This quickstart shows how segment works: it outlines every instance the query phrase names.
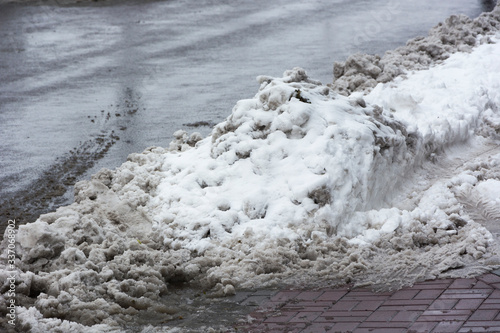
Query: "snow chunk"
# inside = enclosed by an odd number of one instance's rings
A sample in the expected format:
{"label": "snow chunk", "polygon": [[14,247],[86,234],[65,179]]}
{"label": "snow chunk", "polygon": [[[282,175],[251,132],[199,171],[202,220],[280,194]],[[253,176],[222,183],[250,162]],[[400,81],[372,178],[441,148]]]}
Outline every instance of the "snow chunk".
{"label": "snow chunk", "polygon": [[486,199],[493,203],[494,204],[496,204],[500,206],[500,180],[489,179],[485,181],[478,184],[476,188],[478,192],[484,193]]}

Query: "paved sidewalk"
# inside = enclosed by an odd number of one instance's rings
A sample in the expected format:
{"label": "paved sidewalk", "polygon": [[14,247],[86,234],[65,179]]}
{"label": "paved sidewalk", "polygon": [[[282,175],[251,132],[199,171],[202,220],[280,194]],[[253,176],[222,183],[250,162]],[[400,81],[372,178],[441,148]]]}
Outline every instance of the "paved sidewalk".
{"label": "paved sidewalk", "polygon": [[254,319],[251,324],[246,324],[238,327],[238,332],[315,332],[390,333],[403,332],[500,332],[500,276],[496,274],[491,273],[469,279],[451,279],[428,281],[416,284],[412,287],[393,292],[379,293],[373,292],[368,289],[351,289],[347,287],[332,289],[323,289],[311,291],[289,290],[278,292],[271,296],[250,292],[242,302],[248,304],[254,302],[261,305],[249,315]]}

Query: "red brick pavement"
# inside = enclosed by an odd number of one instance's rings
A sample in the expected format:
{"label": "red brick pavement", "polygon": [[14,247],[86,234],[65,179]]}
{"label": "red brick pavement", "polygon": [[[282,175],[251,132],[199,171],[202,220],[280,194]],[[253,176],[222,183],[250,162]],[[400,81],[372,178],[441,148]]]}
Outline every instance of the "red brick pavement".
{"label": "red brick pavement", "polygon": [[[317,333],[324,332],[381,333],[460,332],[500,332],[500,275],[489,273],[479,277],[467,279],[450,279],[429,281],[418,283],[411,287],[393,292],[378,293],[365,289],[351,289],[347,287],[332,289],[324,289],[311,291],[289,290],[277,292],[249,316],[253,319],[252,323],[238,327],[238,331],[255,333],[262,332],[308,332]],[[249,298],[255,297],[249,294]]]}

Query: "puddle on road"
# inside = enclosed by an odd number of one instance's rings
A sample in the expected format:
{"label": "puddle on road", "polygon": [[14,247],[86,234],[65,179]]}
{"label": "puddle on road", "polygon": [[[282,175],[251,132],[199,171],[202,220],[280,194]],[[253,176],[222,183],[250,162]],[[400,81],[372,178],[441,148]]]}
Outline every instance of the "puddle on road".
{"label": "puddle on road", "polygon": [[131,332],[141,332],[149,325],[153,326],[156,333],[158,329],[167,331],[177,329],[181,332],[207,332],[210,328],[217,332],[232,332],[241,331],[238,327],[248,322],[247,316],[279,291],[267,289],[261,290],[247,290],[237,291],[235,295],[227,297],[213,297],[201,290],[190,288],[177,288],[168,295],[164,297],[164,305],[171,309],[173,313],[165,314],[161,314],[154,312],[150,312],[142,313],[133,324],[127,323],[127,329]]}

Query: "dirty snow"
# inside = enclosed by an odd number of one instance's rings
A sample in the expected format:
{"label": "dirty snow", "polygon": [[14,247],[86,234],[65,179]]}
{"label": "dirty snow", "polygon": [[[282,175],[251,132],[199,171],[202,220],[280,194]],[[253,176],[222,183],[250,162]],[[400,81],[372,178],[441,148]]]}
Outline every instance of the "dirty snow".
{"label": "dirty snow", "polygon": [[[500,23],[497,11],[470,22],[459,16],[436,28],[443,37],[456,36],[457,49],[426,58],[435,48],[434,44],[409,43],[415,63],[409,64],[399,54],[394,58],[398,68],[389,78],[377,80],[388,68],[378,70],[363,62],[357,67],[366,69],[373,79],[357,78],[367,84],[340,90],[338,78],[333,85],[324,85],[308,77],[301,67],[285,72],[282,78],[258,77],[259,89],[254,98],[238,101],[227,120],[215,126],[208,138],[178,130],[169,148],[152,147],[141,153],[133,154],[117,170],[103,170],[75,187],[75,203],[39,218],[36,222],[19,227],[17,238],[18,315],[20,330],[36,332],[63,331],[107,332],[119,331],[135,318],[153,313],[172,319],[176,310],[164,304],[172,286],[187,282],[215,296],[233,295],[237,289],[291,285],[317,286],[350,283],[392,290],[427,278],[473,276],[500,266],[497,244],[485,221],[498,221],[500,173],[500,87],[499,36],[495,28]],[[470,201],[477,199],[486,209],[479,220],[477,209]],[[0,276],[4,282],[9,273],[3,260]],[[6,294],[0,297],[0,309],[6,309]],[[473,27],[487,26],[478,33]],[[345,97],[346,91],[360,90]],[[455,19],[466,24],[451,24]],[[453,33],[443,33],[444,27]]]}
{"label": "dirty snow", "polygon": [[344,62],[335,62],[334,67],[334,89],[345,95],[358,91],[368,91],[372,89],[379,83],[386,83],[397,77],[405,74],[409,71],[427,69],[435,63],[440,63],[456,52],[470,52],[478,43],[482,44],[491,42],[488,35],[498,30],[499,14],[498,7],[490,13],[484,13],[479,17],[473,20],[464,15],[453,15],[432,29],[426,37],[417,37],[408,41],[406,45],[385,53],[382,57],[377,55],[353,54]]}

